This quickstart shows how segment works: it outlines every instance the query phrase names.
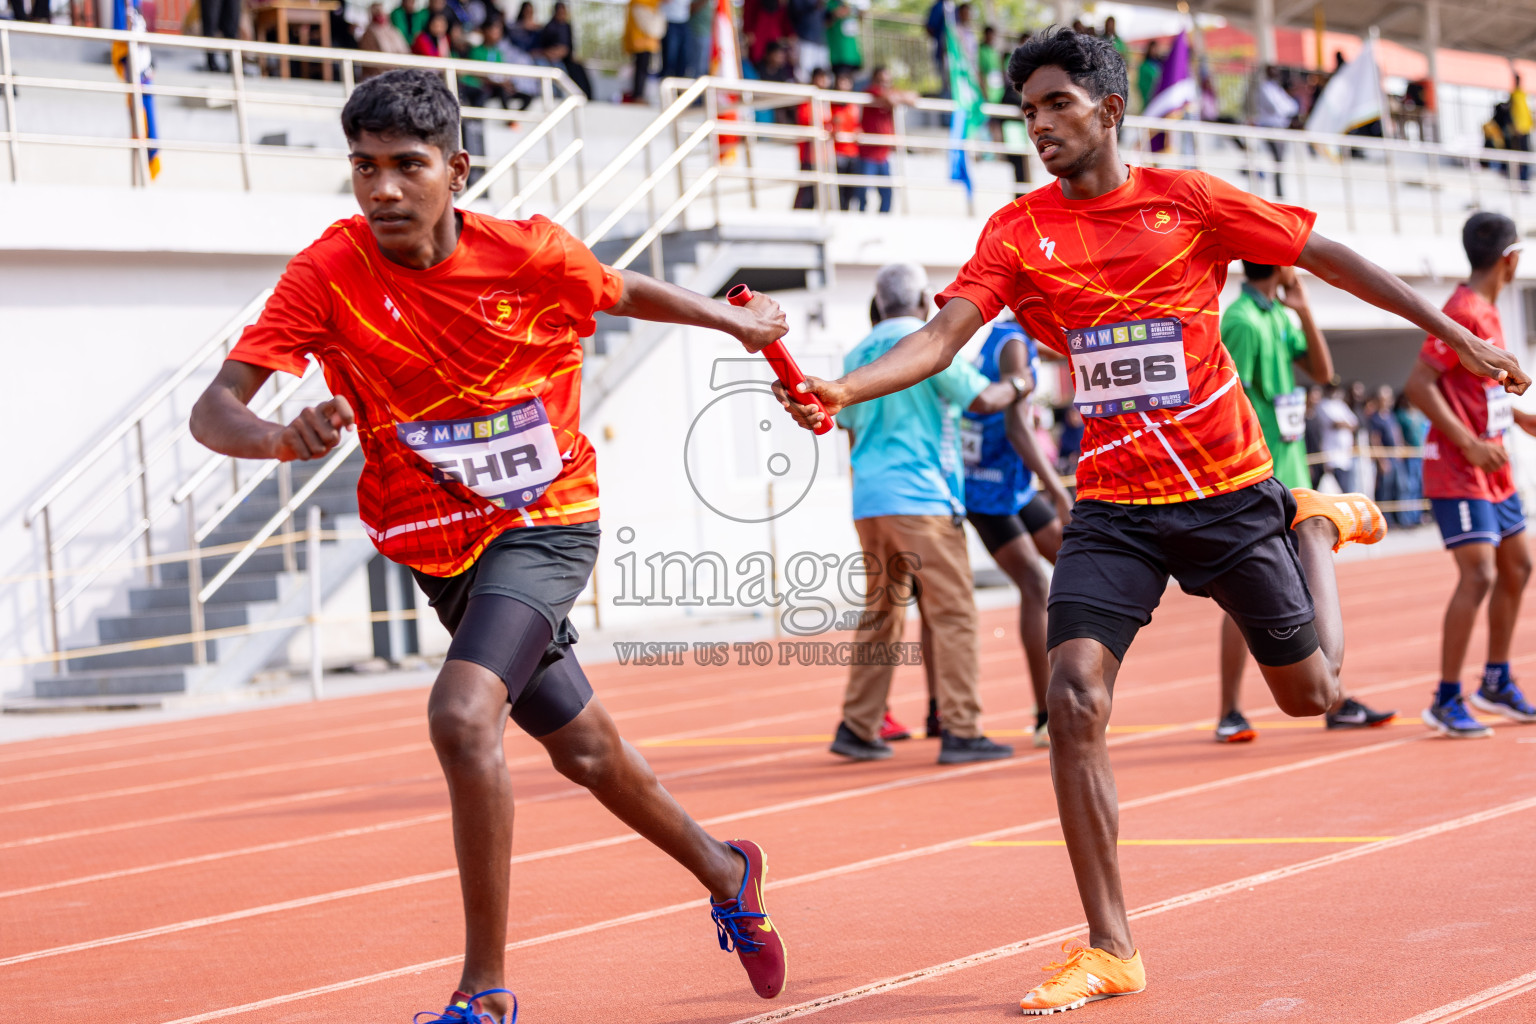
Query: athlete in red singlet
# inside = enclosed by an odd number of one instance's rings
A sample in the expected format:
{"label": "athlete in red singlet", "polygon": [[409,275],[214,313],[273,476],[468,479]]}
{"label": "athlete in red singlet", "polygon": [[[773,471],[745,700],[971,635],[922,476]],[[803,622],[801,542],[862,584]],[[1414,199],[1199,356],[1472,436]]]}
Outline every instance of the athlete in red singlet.
{"label": "athlete in red singlet", "polygon": [[[1033,337],[1069,358],[1076,387],[1074,406],[1088,424],[1078,474],[1079,492],[1053,577],[1048,614],[1050,760],[1062,827],[1089,925],[1089,946],[1073,949],[1019,1004],[1025,1014],[1045,1014],[1144,989],[1146,976],[1126,916],[1117,860],[1117,804],[1105,739],[1115,676],[1133,636],[1150,618],[1171,574],[1189,592],[1212,597],[1239,624],[1280,709],[1291,715],[1319,715],[1339,702],[1343,636],[1331,555],[1343,542],[1376,542],[1386,531],[1381,513],[1364,495],[1324,496],[1306,490],[1288,491],[1272,479],[1270,455],[1231,360],[1219,341],[1217,300],[1230,260],[1295,266],[1411,321],[1445,341],[1466,367],[1521,393],[1530,382],[1515,360],[1448,319],[1399,280],[1344,247],[1312,233],[1313,214],[1257,199],[1201,172],[1126,167],[1116,142],[1128,92],[1125,63],[1105,39],[1052,29],[1018,47],[1008,68],[1039,156],[1058,181],[1015,200],[987,222],[974,257],[940,298],[941,314],[879,358],[836,381],[807,381],[832,416],[845,406],[902,389],[940,370],[1006,304]],[[793,403],[790,410],[807,426],[820,421],[815,407]]]}
{"label": "athlete in red singlet", "polygon": [[[589,578],[598,548],[598,493],[594,450],[579,428],[582,345],[597,312],[720,329],[754,352],[783,335],[786,321],[774,301],[762,296],[740,309],[638,274],[606,267],[564,229],[542,218],[513,223],[454,209],[453,196],[465,186],[470,160],[460,146],[458,103],[435,71],[389,71],[358,85],[341,113],[361,216],[337,223],[291,262],[258,323],[247,330],[193,411],[191,430],[208,447],[231,456],[291,460],[324,457],[355,424],[366,463],[357,489],[362,520],[380,552],[409,566],[454,640],[427,703],[431,738],[447,779],[466,922],[466,954],[458,989],[433,1024],[504,1024],[518,1015],[504,979],[513,801],[502,742],[509,717],[546,748],[555,767],[694,875],[709,893],[720,947],[737,953],[758,996],[773,998],[784,989],[784,946],[762,903],[766,860],[755,842],[714,840],[667,793],[597,700],[570,647],[577,638],[566,616]],[[310,356],[319,361],[334,397],[284,425],[260,420],[246,405],[274,370],[299,373]]]}

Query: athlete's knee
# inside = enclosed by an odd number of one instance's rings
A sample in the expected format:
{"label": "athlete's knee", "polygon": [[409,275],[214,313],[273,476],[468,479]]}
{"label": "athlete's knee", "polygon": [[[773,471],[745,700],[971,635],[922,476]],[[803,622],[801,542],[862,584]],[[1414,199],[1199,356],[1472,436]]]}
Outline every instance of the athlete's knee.
{"label": "athlete's knee", "polygon": [[1480,601],[1489,593],[1497,579],[1497,571],[1492,559],[1478,559],[1480,560],[1462,564],[1458,588],[1464,596]]}
{"label": "athlete's knee", "polygon": [[1532,561],[1528,552],[1523,551],[1514,557],[1506,560],[1497,573],[1497,585],[1506,592],[1518,593],[1523,591],[1529,581],[1532,571]]}
{"label": "athlete's knee", "polygon": [[1102,675],[1085,665],[1070,661],[1060,661],[1053,666],[1047,694],[1048,726],[1052,742],[1095,741],[1102,736],[1110,715],[1111,699]]}
{"label": "athlete's knee", "polygon": [[471,703],[447,700],[431,702],[428,713],[429,734],[435,751],[444,765],[499,764],[503,760],[502,741],[503,722],[499,714],[489,715]]}
{"label": "athlete's knee", "polygon": [[568,780],[587,789],[597,789],[617,773],[625,757],[622,739],[612,729],[600,728],[578,720],[555,733],[546,743],[554,767]]}

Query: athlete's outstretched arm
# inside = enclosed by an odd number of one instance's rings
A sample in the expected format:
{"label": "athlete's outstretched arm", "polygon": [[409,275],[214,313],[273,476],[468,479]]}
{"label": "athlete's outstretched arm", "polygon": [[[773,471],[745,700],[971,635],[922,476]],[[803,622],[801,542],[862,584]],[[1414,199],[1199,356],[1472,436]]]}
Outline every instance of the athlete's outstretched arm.
{"label": "athlete's outstretched arm", "polygon": [[681,324],[718,330],[737,338],[749,352],[756,352],[782,337],[788,330],[786,317],[776,301],[760,292],[745,306],[737,307],[631,270],[622,270],[624,290],[618,302],[607,310],[608,314],[657,322]]}
{"label": "athlete's outstretched arm", "polygon": [[1476,374],[1503,382],[1507,391],[1522,395],[1530,383],[1530,377],[1522,370],[1514,356],[1489,344],[1449,318],[1403,281],[1347,247],[1313,232],[1295,264],[1326,282],[1411,322],[1443,341],[1456,352],[1467,369]]}
{"label": "athlete's outstretched arm", "polygon": [[226,360],[191,412],[189,427],[194,438],[215,452],[237,458],[295,460],[315,459],[324,456],[340,442],[343,430],[356,424],[347,399],[336,397],[304,410],[288,426],[260,419],[247,405],[273,371],[237,360]]}
{"label": "athlete's outstretched arm", "polygon": [[[880,357],[832,382],[808,376],[800,391],[813,391],[826,406],[827,414],[834,416],[844,407],[903,390],[945,369],[957,353],[984,324],[980,310],[968,300],[957,297],[947,303],[932,321],[902,339]],[[775,383],[774,389],[781,402],[803,426],[814,427],[821,419],[821,412],[814,406],[795,403],[781,384]]]}
{"label": "athlete's outstretched arm", "polygon": [[1416,359],[1402,390],[1410,402],[1420,410],[1449,442],[1457,446],[1472,465],[1486,472],[1496,471],[1508,461],[1508,455],[1502,444],[1496,444],[1475,435],[1454,411],[1438,387],[1440,371],[1422,359]]}

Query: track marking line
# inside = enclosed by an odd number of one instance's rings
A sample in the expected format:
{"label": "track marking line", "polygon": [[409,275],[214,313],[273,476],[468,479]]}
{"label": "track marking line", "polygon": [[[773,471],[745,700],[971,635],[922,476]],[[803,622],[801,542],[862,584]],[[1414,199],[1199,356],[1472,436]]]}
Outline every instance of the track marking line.
{"label": "track marking line", "polygon": [[[451,820],[451,814],[446,811],[267,843],[49,882],[0,892],[0,899],[15,897],[80,885],[141,875],[163,870],[215,862],[236,857],[284,850],[333,840],[351,838]],[[665,782],[744,767],[749,767],[806,755],[812,751],[799,750],[747,758],[658,775],[658,779]],[[518,806],[586,795],[587,790],[574,787],[519,800]]]}
{"label": "track marking line", "polygon": [[1471,995],[1404,1020],[1400,1024],[1439,1024],[1460,1019],[1514,997],[1536,990],[1536,970],[1529,973]]}
{"label": "track marking line", "polygon": [[[1058,826],[1058,819],[1053,817],[1019,825],[897,852],[770,882],[764,887],[769,891],[835,878],[966,848],[975,842],[1006,837]],[[1424,738],[1415,737],[1364,746],[1183,787],[1120,803],[1121,810],[1133,809],[1345,760],[1403,746]],[[462,953],[331,984],[178,1019],[168,1024],[194,1024],[228,1017],[461,963]],[[509,951],[639,923],[706,906],[708,901],[702,898],[513,942],[506,947]],[[1084,926],[1079,925],[1062,933],[1067,938]],[[1115,745],[1134,742],[1141,737],[1128,737]],[[531,859],[555,852],[527,855]],[[1015,762],[994,762],[984,767]]]}
{"label": "track marking line", "polygon": [[[1168,839],[1118,839],[1118,846],[1184,847],[1189,846],[1293,845],[1298,844],[1356,844],[1382,842],[1396,837],[1390,836],[1366,836],[1362,837],[1263,837]],[[980,841],[972,843],[972,847],[1065,847],[1065,840],[1030,840],[1026,841]]]}
{"label": "track marking line", "polygon": [[[1363,845],[1146,904],[1128,913],[1128,920],[1135,921],[1330,866],[1531,809],[1536,807],[1536,796],[1427,826],[1378,843]],[[1075,925],[922,969],[875,981],[858,987],[736,1021],[731,1024],[765,1024],[808,1015],[983,964],[1008,958],[1079,935],[1088,927],[1084,921]],[[1402,1024],[1422,1024],[1442,1018],[1420,1018]]]}

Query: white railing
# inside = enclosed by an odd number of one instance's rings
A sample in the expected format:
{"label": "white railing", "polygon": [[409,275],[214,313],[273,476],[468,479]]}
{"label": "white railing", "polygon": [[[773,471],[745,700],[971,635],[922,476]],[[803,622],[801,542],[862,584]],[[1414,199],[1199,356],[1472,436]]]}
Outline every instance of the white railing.
{"label": "white railing", "polygon": [[[582,115],[585,98],[561,68],[383,54],[367,51],[82,28],[0,20],[0,108],[5,112],[0,141],[8,158],[8,179],[13,182],[25,180],[28,151],[38,146],[128,152],[132,158],[129,181],[138,186],[148,185],[150,151],[231,157],[237,162],[241,187],[252,191],[265,161],[345,160],[346,152],[338,146],[269,145],[253,140],[252,115],[254,111],[279,109],[339,112],[358,80],[394,68],[426,68],[440,71],[456,93],[460,76],[527,79],[537,83],[539,103],[523,111],[478,107],[462,108],[466,128],[483,139],[486,125],[537,126],[548,160],[563,166],[581,151],[559,141],[563,135],[578,143],[584,134]],[[100,77],[100,66],[82,63],[71,77],[22,73],[17,67],[19,43],[48,38],[81,42],[127,43],[128,82]],[[26,119],[26,105],[45,92],[97,94],[124,99],[120,134],[94,135],[77,133],[70,124],[35,124],[32,130],[21,130],[19,118]],[[236,141],[176,138],[161,124],[161,138],[145,139],[132,127],[142,122],[146,96],[198,101],[213,110],[226,109]],[[141,46],[155,49],[224,55],[230,71],[201,73],[182,82],[165,73],[148,85],[140,82]],[[339,70],[335,82],[265,77],[259,71],[277,61],[310,64]],[[472,166],[487,168],[503,163],[483,154],[471,154]],[[545,178],[559,203],[560,176]],[[216,182],[200,182],[200,187],[216,187]],[[512,160],[502,170],[518,166]]]}
{"label": "white railing", "polygon": [[[861,109],[873,100],[868,94],[817,90],[803,85],[715,79],[665,81],[661,89],[665,108],[652,129],[672,129],[674,180],[665,186],[646,177],[645,198],[654,206],[696,191],[705,175],[715,221],[724,204],[786,210],[802,185],[812,189],[816,216],[847,208],[844,200],[871,187],[892,189],[894,213],[985,213],[1051,180],[1029,145],[1015,147],[988,137],[965,140],[976,190],[970,195],[949,178],[947,116],[954,110],[951,101],[925,98],[895,109],[892,134],[834,133],[827,127],[833,107],[848,105]],[[1132,164],[1202,169],[1250,190],[1274,197],[1276,174],[1285,188],[1283,199],[1338,215],[1347,231],[1455,233],[1468,207],[1509,213],[1524,228],[1536,226],[1536,206],[1515,168],[1536,168],[1536,155],[1502,150],[1461,151],[1421,142],[1269,129],[1233,124],[1159,120],[1132,116],[1125,119],[1121,151]],[[890,146],[890,177],[839,171],[833,148],[837,142]],[[1015,108],[989,104],[983,109],[994,125],[1020,117]],[[793,147],[810,143],[813,167],[801,169]],[[786,123],[806,103],[811,107],[811,124]],[[764,111],[782,119],[769,122],[755,120]],[[688,219],[692,226],[706,221],[701,212]],[[625,202],[632,210],[640,196],[632,193]],[[1008,166],[1015,159],[1023,176]]]}

